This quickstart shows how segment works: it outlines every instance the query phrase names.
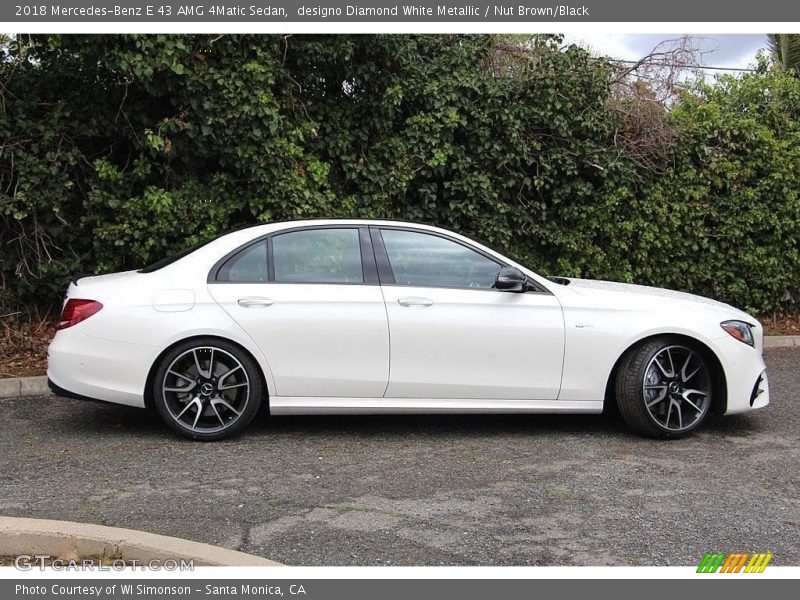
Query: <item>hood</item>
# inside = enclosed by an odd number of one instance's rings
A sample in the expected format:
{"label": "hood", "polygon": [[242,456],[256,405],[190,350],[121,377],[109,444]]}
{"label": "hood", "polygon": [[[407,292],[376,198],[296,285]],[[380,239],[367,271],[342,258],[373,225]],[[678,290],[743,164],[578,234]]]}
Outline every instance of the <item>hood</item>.
{"label": "hood", "polygon": [[558,278],[569,281],[567,288],[573,293],[585,297],[599,300],[604,299],[612,302],[617,301],[621,303],[630,304],[644,305],[652,308],[666,304],[682,303],[695,309],[721,312],[741,318],[754,319],[746,313],[730,305],[710,298],[683,292],[647,286],[606,281],[575,278]]}

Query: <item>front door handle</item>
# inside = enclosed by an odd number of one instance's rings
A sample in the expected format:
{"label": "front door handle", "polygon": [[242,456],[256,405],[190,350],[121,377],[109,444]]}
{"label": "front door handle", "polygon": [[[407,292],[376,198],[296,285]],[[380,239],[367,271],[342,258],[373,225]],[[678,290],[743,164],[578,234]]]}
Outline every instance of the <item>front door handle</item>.
{"label": "front door handle", "polygon": [[248,297],[244,298],[241,298],[237,301],[240,306],[247,307],[253,307],[255,306],[266,307],[270,306],[274,303],[273,300],[263,297]]}
{"label": "front door handle", "polygon": [[427,307],[432,305],[435,303],[433,301],[427,298],[421,297],[405,297],[397,300],[398,304],[402,306],[409,307]]}

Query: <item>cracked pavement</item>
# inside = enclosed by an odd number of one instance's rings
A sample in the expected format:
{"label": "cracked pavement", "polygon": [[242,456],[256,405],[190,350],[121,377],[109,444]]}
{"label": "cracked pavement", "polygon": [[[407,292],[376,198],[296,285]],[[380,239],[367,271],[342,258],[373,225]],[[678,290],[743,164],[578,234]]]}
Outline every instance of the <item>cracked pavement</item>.
{"label": "cracked pavement", "polygon": [[714,418],[689,439],[664,442],[634,437],[616,415],[273,417],[260,414],[243,435],[231,440],[202,444],[177,438],[149,411],[49,397],[0,400],[0,514],[99,523],[182,537],[260,555],[291,565],[696,565],[706,551],[774,551],[773,565],[800,565],[800,444],[800,410],[794,390],[800,389],[800,349],[767,352],[772,398],[769,408],[746,415]]}

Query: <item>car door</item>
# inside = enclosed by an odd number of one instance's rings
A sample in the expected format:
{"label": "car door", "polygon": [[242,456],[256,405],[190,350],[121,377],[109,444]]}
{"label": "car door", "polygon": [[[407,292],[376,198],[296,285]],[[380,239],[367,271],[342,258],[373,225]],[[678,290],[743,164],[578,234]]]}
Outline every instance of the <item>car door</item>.
{"label": "car door", "polygon": [[498,291],[493,287],[497,273],[503,265],[500,261],[456,239],[428,231],[387,227],[372,227],[372,235],[389,322],[391,357],[390,374],[386,397],[397,398],[544,400],[556,399],[559,393],[564,353],[564,328],[561,305],[553,295],[543,290],[520,293]]}
{"label": "car door", "polygon": [[269,363],[275,383],[275,395],[291,397],[382,397],[388,381],[389,354],[387,318],[366,227],[323,227],[317,226],[278,232],[238,250],[212,271],[208,287],[212,296],[261,348]]}

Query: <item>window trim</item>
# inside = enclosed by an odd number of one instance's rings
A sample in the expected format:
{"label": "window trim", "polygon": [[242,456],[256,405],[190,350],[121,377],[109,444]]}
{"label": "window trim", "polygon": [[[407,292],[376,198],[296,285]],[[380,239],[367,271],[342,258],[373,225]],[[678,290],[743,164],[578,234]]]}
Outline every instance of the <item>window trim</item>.
{"label": "window trim", "polygon": [[[379,285],[379,277],[368,226],[359,224],[329,224],[327,225],[313,225],[292,227],[268,233],[251,240],[229,252],[216,262],[209,271],[207,278],[208,284],[261,285],[277,284],[282,285]],[[360,253],[361,255],[363,282],[281,282],[275,281],[274,263],[274,255],[272,245],[273,238],[279,235],[302,231],[323,230],[328,229],[354,229],[358,231]],[[266,240],[267,246],[267,267],[268,279],[264,282],[241,282],[218,280],[219,272],[224,264],[240,252],[246,251],[250,247]]]}
{"label": "window trim", "polygon": [[[500,268],[512,266],[508,263],[471,244],[441,232],[405,226],[385,225],[370,225],[369,228],[381,286],[414,287],[423,288],[506,293],[510,293],[493,287],[487,288],[456,286],[428,285],[404,284],[396,282],[386,248],[381,234],[382,230],[404,231],[437,237],[447,240],[462,246],[498,264]],[[552,295],[550,291],[546,289],[533,279],[529,277],[530,283],[536,288],[522,293],[531,293]]]}

